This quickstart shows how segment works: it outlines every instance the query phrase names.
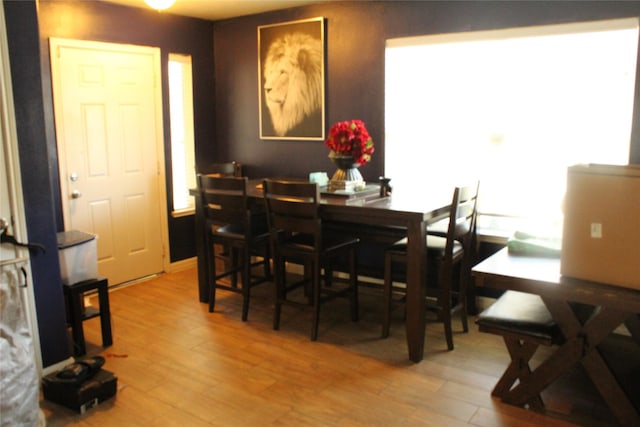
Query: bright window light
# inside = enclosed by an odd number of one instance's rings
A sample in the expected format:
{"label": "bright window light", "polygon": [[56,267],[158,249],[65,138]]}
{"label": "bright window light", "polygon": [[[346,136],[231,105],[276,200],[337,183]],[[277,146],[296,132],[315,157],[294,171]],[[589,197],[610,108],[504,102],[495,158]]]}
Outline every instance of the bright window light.
{"label": "bright window light", "polygon": [[476,178],[481,180],[479,204],[480,223],[493,228],[498,217],[525,217],[555,228],[553,234],[560,233],[567,166],[579,163],[628,164],[638,44],[638,18],[622,20],[407,38],[388,40],[386,48],[385,127],[385,175],[391,177],[394,191],[424,192]]}
{"label": "bright window light", "polygon": [[173,209],[174,215],[182,213],[191,213],[195,210],[193,197],[189,195],[189,189],[196,187],[193,117],[192,72],[191,57],[187,55],[169,54],[169,62],[168,66],[171,136]]}

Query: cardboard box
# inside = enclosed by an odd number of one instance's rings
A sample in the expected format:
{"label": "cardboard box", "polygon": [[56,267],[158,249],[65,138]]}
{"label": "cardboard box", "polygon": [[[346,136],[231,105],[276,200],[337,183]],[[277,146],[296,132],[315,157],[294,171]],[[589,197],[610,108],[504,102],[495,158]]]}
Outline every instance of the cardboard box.
{"label": "cardboard box", "polygon": [[590,164],[573,166],[568,169],[565,201],[561,269],[563,275],[640,290],[640,166],[623,166]]}
{"label": "cardboard box", "polygon": [[64,284],[69,285],[98,277],[96,235],[74,230],[57,233],[57,239],[62,280]]}

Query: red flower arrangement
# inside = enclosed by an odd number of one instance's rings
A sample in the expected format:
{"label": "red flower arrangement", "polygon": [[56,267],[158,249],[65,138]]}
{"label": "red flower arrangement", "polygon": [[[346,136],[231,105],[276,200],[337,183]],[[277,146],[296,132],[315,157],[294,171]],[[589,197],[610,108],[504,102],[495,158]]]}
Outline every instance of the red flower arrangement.
{"label": "red flower arrangement", "polygon": [[327,148],[340,155],[352,156],[355,163],[362,165],[366,164],[370,160],[374,150],[374,143],[366,128],[364,123],[360,120],[352,120],[335,123],[330,129],[328,138],[324,142]]}

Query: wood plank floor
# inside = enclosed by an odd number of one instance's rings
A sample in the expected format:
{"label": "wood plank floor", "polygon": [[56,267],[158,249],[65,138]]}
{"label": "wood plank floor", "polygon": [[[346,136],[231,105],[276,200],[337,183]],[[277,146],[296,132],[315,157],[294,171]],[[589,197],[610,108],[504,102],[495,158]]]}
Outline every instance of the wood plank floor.
{"label": "wood plank floor", "polygon": [[470,333],[463,334],[458,322],[454,325],[456,350],[447,352],[441,324],[428,323],[425,359],[417,365],[408,361],[401,307],[395,310],[391,338],[380,340],[381,296],[378,289],[364,288],[361,293],[361,319],[356,324],[350,321],[347,301],[336,300],[323,307],[318,342],[309,342],[310,318],[308,312],[284,306],[280,331],[272,331],[271,285],[267,284],[255,289],[247,323],[240,320],[241,296],[220,291],[215,313],[208,313],[206,305],[198,302],[196,269],[189,269],[112,291],[110,295],[114,345],[103,350],[98,318],[85,321],[85,330],[89,354],[101,354],[106,357],[105,368],[118,376],[117,396],[80,415],[48,401],[40,402],[49,426],[444,426],[594,426],[613,425],[611,417],[583,372],[576,372],[554,385],[543,395],[547,408],[547,415],[503,404],[490,397],[490,391],[506,366],[508,356],[500,337],[479,333],[472,322]]}

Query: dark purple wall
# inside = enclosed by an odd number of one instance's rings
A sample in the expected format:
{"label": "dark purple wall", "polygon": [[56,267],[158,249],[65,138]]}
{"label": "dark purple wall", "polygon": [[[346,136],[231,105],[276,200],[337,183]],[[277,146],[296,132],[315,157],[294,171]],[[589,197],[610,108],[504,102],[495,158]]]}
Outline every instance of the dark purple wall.
{"label": "dark purple wall", "polygon": [[49,163],[50,155],[44,142],[46,122],[43,106],[42,81],[40,76],[39,43],[37,31],[24,31],[30,28],[37,29],[37,10],[35,1],[5,1],[4,6],[11,67],[11,71],[24,203],[29,241],[45,246],[45,252],[32,254],[31,259],[31,266],[41,350],[42,360],[45,367],[61,361],[69,357],[64,301],[58,257],[52,184],[49,172]]}
{"label": "dark purple wall", "polygon": [[[408,36],[493,29],[592,20],[640,16],[640,2],[482,1],[467,2],[463,1],[360,1],[356,2],[332,2],[222,21],[214,23],[216,126],[216,139],[220,144],[220,158],[240,161],[249,177],[280,175],[305,177],[311,171],[333,171],[334,167],[327,158],[328,153],[322,142],[259,140],[257,44],[257,26],[323,16],[326,20],[326,121],[327,129],[336,121],[357,118],[364,121],[377,146],[372,161],[359,169],[366,180],[374,180],[383,173],[384,143],[384,52],[386,39]],[[638,131],[634,131],[630,156],[633,162],[640,162],[640,143]],[[634,129],[638,129],[638,113]]]}

